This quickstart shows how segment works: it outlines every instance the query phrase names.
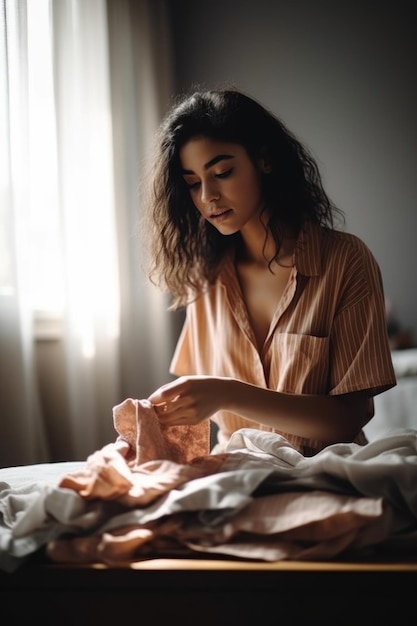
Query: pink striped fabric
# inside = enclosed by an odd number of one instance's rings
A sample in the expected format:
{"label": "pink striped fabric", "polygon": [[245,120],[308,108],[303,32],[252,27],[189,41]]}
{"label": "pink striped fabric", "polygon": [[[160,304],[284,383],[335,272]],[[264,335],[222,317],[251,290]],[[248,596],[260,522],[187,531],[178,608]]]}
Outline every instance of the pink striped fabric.
{"label": "pink striped fabric", "polygon": [[[171,372],[177,375],[211,375],[237,378],[262,387],[293,394],[343,394],[368,389],[370,398],[396,385],[388,340],[382,279],[379,267],[369,248],[355,235],[338,231],[327,231],[316,225],[308,224],[300,235],[294,255],[294,268],[273,319],[261,353],[257,347],[255,337],[249,321],[232,257],[225,262],[220,278],[210,290],[187,307],[186,318],[171,364]],[[219,426],[219,442],[224,443],[236,429],[247,427],[281,433],[302,453],[309,456],[323,447],[323,442],[303,438],[254,423],[228,412],[219,412],[212,418]],[[367,442],[361,431],[354,441],[362,444]],[[371,398],[369,415],[373,415],[373,402]]]}

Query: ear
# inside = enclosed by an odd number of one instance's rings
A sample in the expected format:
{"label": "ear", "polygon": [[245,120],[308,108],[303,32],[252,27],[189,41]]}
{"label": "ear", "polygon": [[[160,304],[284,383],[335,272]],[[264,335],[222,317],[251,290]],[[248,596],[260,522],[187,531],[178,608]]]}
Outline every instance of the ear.
{"label": "ear", "polygon": [[260,167],[262,172],[265,173],[269,173],[272,171],[272,167],[271,166],[267,161],[266,159],[261,159],[260,162]]}
{"label": "ear", "polygon": [[260,157],[258,160],[258,165],[262,173],[269,173],[272,171],[272,167],[269,160],[267,152],[265,148],[262,148]]}

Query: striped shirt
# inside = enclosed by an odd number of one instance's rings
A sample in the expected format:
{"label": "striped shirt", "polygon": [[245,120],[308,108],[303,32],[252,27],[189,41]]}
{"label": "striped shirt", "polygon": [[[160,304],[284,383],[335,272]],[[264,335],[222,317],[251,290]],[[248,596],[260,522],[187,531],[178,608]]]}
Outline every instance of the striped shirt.
{"label": "striped shirt", "polygon": [[[383,286],[380,269],[369,248],[355,235],[339,231],[328,231],[315,224],[307,224],[300,234],[294,252],[292,272],[272,320],[262,351],[258,349],[238,280],[232,253],[225,261],[217,282],[194,302],[187,306],[185,321],[172,360],[170,370],[175,375],[207,375],[231,377],[265,388],[287,393],[336,395],[365,390],[369,392],[369,419],[374,413],[372,397],[396,385],[388,339]],[[281,434],[298,450],[307,456],[313,455],[326,445],[323,441],[300,437],[250,421],[230,412],[220,411],[211,418],[218,426],[219,451],[235,430],[248,427]],[[353,440],[360,444],[366,443],[365,434],[361,430]]]}

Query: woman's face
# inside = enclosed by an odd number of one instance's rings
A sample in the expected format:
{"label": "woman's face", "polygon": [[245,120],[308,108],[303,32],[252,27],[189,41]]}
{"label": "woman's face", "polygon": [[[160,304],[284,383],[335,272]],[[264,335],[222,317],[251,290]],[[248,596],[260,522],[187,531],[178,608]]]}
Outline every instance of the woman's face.
{"label": "woman's face", "polygon": [[228,235],[235,233],[248,226],[255,220],[259,227],[259,215],[262,205],[261,170],[253,163],[244,147],[239,144],[215,141],[205,137],[198,137],[190,140],[179,150],[183,178],[188,187],[191,198],[195,206],[204,218],[214,226],[223,234]]}

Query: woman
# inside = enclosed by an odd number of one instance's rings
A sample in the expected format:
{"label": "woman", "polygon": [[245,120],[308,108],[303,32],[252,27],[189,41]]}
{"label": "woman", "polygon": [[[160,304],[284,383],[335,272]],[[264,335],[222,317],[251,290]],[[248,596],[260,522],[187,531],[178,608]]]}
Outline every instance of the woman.
{"label": "woman", "polygon": [[233,432],[244,426],[279,433],[306,457],[335,442],[367,443],[362,428],[373,415],[373,397],[395,385],[387,332],[383,287],[379,266],[370,251],[358,237],[336,229],[336,218],[344,219],[343,213],[331,203],[323,187],[317,164],[307,150],[278,118],[246,94],[232,90],[198,91],[175,104],[160,127],[151,173],[147,231],[151,244],[151,280],[172,295],[171,309],[186,307],[186,319],[172,360],[171,372],[179,377],[149,395],[162,424],[195,424],[210,418],[218,425],[218,443],[213,450],[221,452]]}

